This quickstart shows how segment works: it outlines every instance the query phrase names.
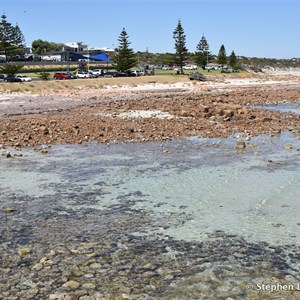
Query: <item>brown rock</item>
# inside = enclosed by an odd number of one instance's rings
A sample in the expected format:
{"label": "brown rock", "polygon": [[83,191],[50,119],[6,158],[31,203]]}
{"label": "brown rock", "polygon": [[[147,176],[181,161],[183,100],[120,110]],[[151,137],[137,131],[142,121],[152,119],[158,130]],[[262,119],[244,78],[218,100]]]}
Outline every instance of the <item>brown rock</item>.
{"label": "brown rock", "polygon": [[246,148],[246,145],[244,141],[240,138],[239,138],[236,143],[236,149],[238,150],[242,150]]}

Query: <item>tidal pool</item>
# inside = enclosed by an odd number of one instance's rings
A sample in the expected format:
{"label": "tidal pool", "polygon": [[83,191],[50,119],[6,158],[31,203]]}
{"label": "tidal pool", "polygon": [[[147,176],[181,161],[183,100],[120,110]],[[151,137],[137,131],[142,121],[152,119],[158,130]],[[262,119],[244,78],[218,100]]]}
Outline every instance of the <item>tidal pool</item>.
{"label": "tidal pool", "polygon": [[291,113],[300,114],[300,103],[280,103],[276,104],[260,105],[254,106],[254,108],[264,109],[281,112]]}
{"label": "tidal pool", "polygon": [[[169,215],[173,223],[166,231],[159,228],[149,228],[149,231],[157,231],[177,239],[192,240],[201,240],[215,230],[223,230],[232,234],[239,234],[253,241],[265,241],[276,244],[287,243],[300,244],[299,221],[299,204],[296,196],[300,194],[299,164],[300,152],[300,141],[292,138],[289,134],[283,134],[279,138],[267,136],[255,138],[249,141],[245,151],[235,151],[235,138],[227,139],[214,139],[190,138],[160,143],[125,143],[105,145],[93,144],[82,146],[54,146],[46,156],[29,150],[22,150],[23,156],[9,159],[1,158],[0,186],[2,193],[1,207],[12,206],[17,202],[28,207],[34,202],[39,204],[39,215],[48,214],[60,206],[60,213],[65,213],[69,210],[77,211],[84,208],[103,210],[126,201],[131,203],[130,208],[136,210],[143,210],[154,217],[163,215],[167,225]],[[286,143],[292,143],[293,149],[283,150]],[[173,220],[178,214],[178,224]]]}
{"label": "tidal pool", "polygon": [[[236,151],[235,146],[238,136],[225,139],[185,138],[163,142],[139,143],[112,143],[104,145],[94,143],[81,145],[56,145],[48,149],[48,154],[44,155],[31,149],[22,149],[22,156],[0,157],[1,174],[0,172],[1,241],[7,251],[13,251],[11,246],[51,247],[63,243],[75,243],[98,242],[103,240],[116,241],[115,247],[119,250],[135,253],[137,245],[147,248],[145,240],[156,246],[158,258],[167,255],[174,259],[179,256],[182,261],[198,257],[206,244],[211,257],[217,256],[218,264],[225,263],[229,266],[236,264],[226,260],[234,249],[240,249],[236,278],[232,281],[218,278],[219,287],[225,288],[241,285],[243,269],[249,258],[259,254],[254,269],[264,261],[270,263],[270,256],[275,255],[271,262],[278,277],[299,272],[299,261],[288,255],[287,251],[298,253],[300,242],[299,196],[300,192],[300,139],[290,133],[284,133],[277,137],[261,136],[253,138],[246,142],[246,150]],[[192,278],[187,273],[174,283],[163,277],[165,284],[164,294],[166,299],[184,288],[195,289],[198,281],[204,281],[196,274],[203,274],[206,268],[193,271]],[[248,280],[258,279],[265,272],[258,268],[250,274]],[[217,294],[210,290],[202,294],[219,300]],[[205,274],[212,279],[207,284],[213,288],[213,273]],[[203,299],[195,296],[188,298],[182,297],[177,299]],[[205,263],[214,263],[209,257],[205,258]],[[153,299],[160,294],[152,290]],[[234,296],[235,292],[230,291],[225,295]],[[15,150],[11,150],[11,154],[20,154]],[[9,214],[6,208],[13,208]]]}

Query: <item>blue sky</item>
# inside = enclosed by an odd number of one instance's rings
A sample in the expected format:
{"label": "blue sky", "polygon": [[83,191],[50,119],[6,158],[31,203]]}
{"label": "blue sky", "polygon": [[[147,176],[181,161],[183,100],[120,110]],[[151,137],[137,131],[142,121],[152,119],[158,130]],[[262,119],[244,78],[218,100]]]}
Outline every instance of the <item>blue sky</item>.
{"label": "blue sky", "polygon": [[186,37],[187,47],[190,52],[194,52],[203,33],[206,38],[212,53],[216,55],[223,43],[228,55],[234,50],[236,55],[255,57],[282,58],[300,57],[300,0],[138,0],[6,0],[0,0],[0,13],[5,13],[9,22],[19,25],[25,37],[26,45],[31,45],[33,40],[40,39],[55,42],[76,42],[81,41],[91,47],[117,47],[119,36],[124,26],[129,36],[129,40],[134,51],[144,51],[148,48],[149,52],[160,53],[170,52],[174,53],[174,45],[173,32],[180,18]]}

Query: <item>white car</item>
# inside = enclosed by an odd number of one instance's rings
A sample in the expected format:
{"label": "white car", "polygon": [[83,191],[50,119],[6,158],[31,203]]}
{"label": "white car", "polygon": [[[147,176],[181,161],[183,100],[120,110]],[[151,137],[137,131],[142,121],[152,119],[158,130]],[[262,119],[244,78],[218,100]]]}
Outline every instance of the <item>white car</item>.
{"label": "white car", "polygon": [[80,72],[80,71],[76,73],[76,77],[79,78],[90,78],[91,76],[89,73],[85,72]]}
{"label": "white car", "polygon": [[90,70],[91,73],[95,75],[100,76],[104,74],[104,73],[103,69],[93,69],[95,70]]}
{"label": "white car", "polygon": [[24,75],[18,75],[15,77],[19,78],[24,82],[28,82],[32,81],[32,78]]}
{"label": "white car", "polygon": [[188,66],[183,66],[183,69],[186,70],[197,70],[197,66],[193,65],[186,65]]}

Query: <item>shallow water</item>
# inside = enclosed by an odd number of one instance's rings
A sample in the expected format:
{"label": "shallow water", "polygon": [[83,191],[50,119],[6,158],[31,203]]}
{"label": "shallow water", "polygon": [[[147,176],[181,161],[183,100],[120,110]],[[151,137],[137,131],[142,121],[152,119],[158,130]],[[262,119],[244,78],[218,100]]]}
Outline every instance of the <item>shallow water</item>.
{"label": "shallow water", "polygon": [[254,106],[254,108],[271,110],[274,111],[290,113],[300,114],[300,103],[280,103],[276,104],[260,105]]}
{"label": "shallow water", "polygon": [[[46,156],[30,150],[22,150],[23,156],[0,160],[1,166],[0,183],[2,207],[9,207],[17,204],[24,207],[24,218],[36,217],[37,204],[39,219],[59,210],[60,215],[73,213],[76,219],[76,212],[84,209],[105,210],[117,205],[130,202],[130,209],[146,212],[154,218],[163,218],[167,228],[155,227],[148,228],[148,233],[158,233],[182,240],[203,240],[211,233],[220,229],[227,233],[239,235],[251,241],[265,241],[272,244],[300,244],[299,221],[299,203],[296,196],[300,194],[299,164],[300,152],[300,140],[286,133],[277,138],[262,136],[249,141],[245,151],[235,151],[235,138],[217,139],[190,138],[160,143],[125,143],[105,145],[94,144],[54,146]],[[293,149],[284,151],[283,145],[291,142]]]}
{"label": "shallow water", "polygon": [[[226,299],[297,299],[297,292],[273,293],[260,290],[257,285],[263,283],[293,284],[295,290],[300,284],[300,258],[299,207],[300,179],[299,175],[300,159],[300,139],[290,133],[285,133],[277,137],[262,136],[246,141],[247,149],[237,151],[235,147],[238,136],[226,139],[184,138],[167,142],[91,144],[77,145],[55,145],[45,155],[31,149],[11,150],[12,158],[0,157],[0,247],[1,259],[0,272],[4,274],[4,281],[0,283],[0,298],[9,300],[22,299],[48,299],[51,294],[58,293],[57,299],[62,299],[59,293],[71,291],[63,286],[70,277],[83,287],[87,284],[93,287],[89,294],[101,293],[100,299],[122,299],[124,295],[129,299]],[[30,248],[30,255],[23,257],[17,253],[20,247]],[[46,257],[54,265],[46,268],[40,263]],[[284,147],[288,143],[293,147]]]}

